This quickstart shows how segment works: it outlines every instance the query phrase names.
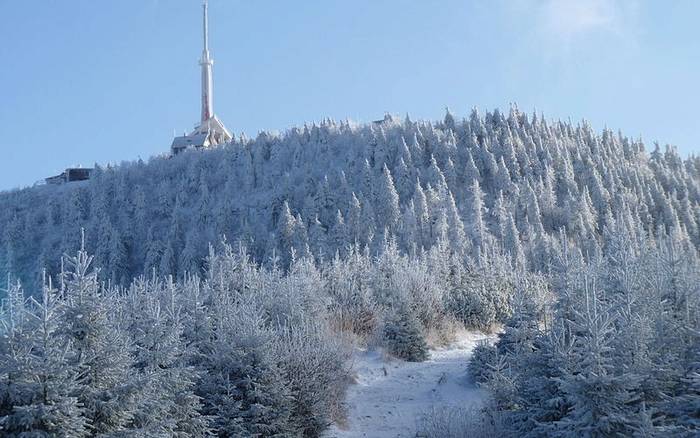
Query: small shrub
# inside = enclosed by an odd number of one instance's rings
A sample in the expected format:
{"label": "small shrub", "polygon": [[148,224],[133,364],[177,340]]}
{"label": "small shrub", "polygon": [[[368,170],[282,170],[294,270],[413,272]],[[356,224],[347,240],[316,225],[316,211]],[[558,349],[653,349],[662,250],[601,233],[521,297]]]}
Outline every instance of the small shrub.
{"label": "small shrub", "polygon": [[490,330],[492,326],[496,323],[497,312],[492,299],[488,294],[485,288],[480,287],[474,288],[454,288],[449,295],[447,307],[450,312],[461,322],[468,328],[483,330]]}
{"label": "small shrub", "polygon": [[386,322],[383,329],[383,339],[388,350],[392,355],[411,362],[420,362],[428,359],[428,351],[426,342],[419,323],[417,319],[405,306],[401,306]]}
{"label": "small shrub", "polygon": [[486,342],[481,342],[474,350],[468,367],[469,375],[473,381],[479,384],[484,384],[489,380],[492,372],[492,367],[496,360],[497,356],[497,352],[496,347]]}
{"label": "small shrub", "polygon": [[342,406],[346,390],[351,381],[349,364],[352,351],[346,339],[333,333],[320,322],[308,320],[298,327],[283,329],[280,335],[279,344],[276,351],[281,367],[287,378],[293,399],[292,405],[291,420],[300,436],[309,437],[318,437],[330,423],[343,415]]}

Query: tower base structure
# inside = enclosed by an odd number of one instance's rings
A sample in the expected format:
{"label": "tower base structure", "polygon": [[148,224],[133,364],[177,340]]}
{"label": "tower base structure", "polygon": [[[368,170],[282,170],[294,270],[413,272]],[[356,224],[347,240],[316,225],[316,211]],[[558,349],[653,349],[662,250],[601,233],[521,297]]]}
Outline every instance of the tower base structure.
{"label": "tower base structure", "polygon": [[199,125],[191,133],[176,137],[174,139],[171,146],[171,154],[176,155],[188,149],[203,149],[232,141],[232,135],[217,117],[213,116]]}

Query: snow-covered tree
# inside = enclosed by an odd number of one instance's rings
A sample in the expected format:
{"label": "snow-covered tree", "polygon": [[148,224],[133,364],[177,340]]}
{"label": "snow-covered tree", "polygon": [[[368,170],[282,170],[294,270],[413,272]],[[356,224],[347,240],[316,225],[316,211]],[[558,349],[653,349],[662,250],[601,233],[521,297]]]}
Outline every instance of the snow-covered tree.
{"label": "snow-covered tree", "polygon": [[127,335],[114,318],[114,298],[111,293],[98,283],[98,273],[91,268],[92,258],[82,247],[75,256],[66,258],[67,270],[61,277],[63,287],[61,291],[65,301],[60,331],[75,351],[68,364],[78,369],[79,386],[75,392],[79,405],[83,408],[91,428],[105,434],[125,431],[134,417],[136,404],[140,394],[140,388],[130,372],[134,359],[130,356],[131,345]]}
{"label": "snow-covered tree", "polygon": [[[67,339],[60,334],[64,305],[58,293],[49,282],[44,285],[40,302],[32,299],[27,308],[15,308],[15,321],[9,323],[0,339],[0,388],[2,394],[0,405],[0,426],[3,436],[13,437],[32,436],[66,436],[89,437],[90,429],[84,410],[77,397],[80,385],[80,368],[73,360],[75,352]],[[18,316],[17,311],[23,312],[22,319]]]}
{"label": "snow-covered tree", "polygon": [[395,229],[400,218],[399,197],[396,191],[391,173],[385,164],[382,169],[382,176],[376,189],[376,202],[375,213],[382,219],[381,225],[392,230]]}

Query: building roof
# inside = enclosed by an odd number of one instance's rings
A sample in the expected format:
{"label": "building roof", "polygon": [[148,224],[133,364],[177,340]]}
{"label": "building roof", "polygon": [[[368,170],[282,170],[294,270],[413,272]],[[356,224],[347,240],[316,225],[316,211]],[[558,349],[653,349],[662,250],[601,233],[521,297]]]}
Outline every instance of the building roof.
{"label": "building roof", "polygon": [[198,133],[196,132],[191,134],[175,137],[172,143],[171,147],[174,149],[182,149],[192,147],[201,147],[209,145],[209,133]]}
{"label": "building roof", "polygon": [[60,184],[68,182],[81,181],[90,179],[94,169],[90,168],[75,167],[73,168],[68,168],[63,172],[61,174],[45,178],[45,182],[49,184]]}

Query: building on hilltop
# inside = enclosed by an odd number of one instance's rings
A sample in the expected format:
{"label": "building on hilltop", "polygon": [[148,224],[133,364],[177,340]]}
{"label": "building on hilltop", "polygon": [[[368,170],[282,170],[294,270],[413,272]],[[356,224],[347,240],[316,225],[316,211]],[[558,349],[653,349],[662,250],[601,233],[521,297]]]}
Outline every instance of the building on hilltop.
{"label": "building on hilltop", "polygon": [[71,182],[82,181],[90,179],[91,176],[94,169],[90,168],[81,168],[68,168],[62,173],[58,175],[46,178],[45,179],[46,184],[58,185]]}
{"label": "building on hilltop", "polygon": [[174,138],[171,147],[171,153],[174,155],[191,148],[197,149],[202,148],[206,148],[231,141],[232,136],[221,121],[215,115],[213,109],[213,85],[212,72],[213,60],[210,55],[208,45],[208,7],[207,0],[204,0],[203,7],[203,29],[204,45],[202,57],[199,63],[202,69],[201,112],[201,120],[199,124],[191,133]]}

